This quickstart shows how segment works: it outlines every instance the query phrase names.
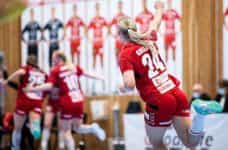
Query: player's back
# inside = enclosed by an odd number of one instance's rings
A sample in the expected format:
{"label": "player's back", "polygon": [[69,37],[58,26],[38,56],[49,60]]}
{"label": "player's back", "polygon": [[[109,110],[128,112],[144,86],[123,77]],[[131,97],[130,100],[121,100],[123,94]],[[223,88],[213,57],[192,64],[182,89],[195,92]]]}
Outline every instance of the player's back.
{"label": "player's back", "polygon": [[39,68],[28,65],[21,68],[22,69],[26,72],[25,73],[21,78],[21,83],[19,87],[18,96],[26,96],[28,98],[33,99],[37,99],[42,100],[44,96],[44,92],[25,92],[24,93],[23,88],[28,87],[34,87],[45,83],[47,79],[47,75],[41,70]]}
{"label": "player's back", "polygon": [[71,69],[69,66],[65,65],[58,65],[52,69],[52,72],[50,76],[52,76],[53,79],[51,79],[59,89],[59,93],[61,98],[65,98],[71,100],[83,100],[82,96],[83,96],[80,86],[79,80],[79,76],[76,69]]}
{"label": "player's back", "polygon": [[[165,64],[159,53],[155,54],[152,55],[149,49],[143,47],[135,44],[130,43],[130,44],[125,45],[125,46],[122,50],[119,57],[120,61],[120,66],[122,71],[124,70],[133,69],[134,71],[136,83],[136,87],[144,100],[147,101],[147,99],[151,99],[151,95],[154,96],[159,95],[165,93],[174,88],[177,86],[176,83],[175,78],[170,78],[170,75],[169,75]],[[133,65],[129,68],[124,68],[130,65]],[[125,62],[127,61],[131,63],[130,64]]]}

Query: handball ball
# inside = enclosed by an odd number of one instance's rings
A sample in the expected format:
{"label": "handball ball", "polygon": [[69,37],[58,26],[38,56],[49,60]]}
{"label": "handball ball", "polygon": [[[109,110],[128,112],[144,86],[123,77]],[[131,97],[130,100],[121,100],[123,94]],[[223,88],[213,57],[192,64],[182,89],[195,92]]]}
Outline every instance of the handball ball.
{"label": "handball ball", "polygon": [[8,21],[13,19],[21,15],[24,10],[26,7],[26,2],[23,0],[1,0],[0,3],[0,21]]}

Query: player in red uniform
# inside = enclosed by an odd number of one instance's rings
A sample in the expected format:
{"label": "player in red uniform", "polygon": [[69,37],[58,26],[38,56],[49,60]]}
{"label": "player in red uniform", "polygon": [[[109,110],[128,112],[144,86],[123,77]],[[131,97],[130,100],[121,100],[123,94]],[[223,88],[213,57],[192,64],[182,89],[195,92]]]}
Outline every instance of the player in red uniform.
{"label": "player in red uniform", "polygon": [[123,12],[123,3],[122,1],[118,1],[118,12],[116,16],[112,19],[110,24],[110,28],[112,28],[113,25],[115,28],[115,33],[114,31],[113,35],[115,39],[115,43],[116,55],[118,58],[119,52],[124,44],[124,43],[120,38],[117,32],[117,28],[116,27],[118,18],[125,16],[126,16]]}
{"label": "player in red uniform", "polygon": [[180,20],[181,18],[177,11],[172,8],[172,0],[167,0],[167,4],[168,8],[164,13],[162,17],[163,21],[164,19],[165,27],[164,41],[165,47],[165,52],[166,62],[168,59],[168,52],[170,48],[172,51],[173,60],[175,61],[176,57],[174,56],[176,56],[175,51],[176,53],[176,35],[175,22],[176,20]]}
{"label": "player in red uniform", "polygon": [[42,104],[45,96],[44,92],[25,92],[24,93],[23,88],[36,86],[45,83],[47,78],[46,74],[37,67],[37,60],[35,56],[28,56],[27,65],[21,68],[14,73],[6,80],[5,84],[9,81],[17,77],[21,77],[20,79],[21,83],[19,87],[18,92],[15,111],[14,116],[14,128],[12,138],[12,149],[15,150],[20,149],[21,134],[21,130],[23,126],[27,116],[28,114],[29,120],[29,124],[30,130],[35,139],[36,139],[40,138],[41,132],[40,125],[40,121],[42,108]]}
{"label": "player in red uniform", "polygon": [[139,25],[139,31],[142,33],[146,33],[144,32],[148,31],[150,23],[153,19],[153,15],[152,12],[149,11],[147,7],[147,0],[142,0],[143,11],[139,14],[136,16],[135,20]]}
{"label": "player in red uniform", "polygon": [[65,29],[70,28],[71,30],[70,44],[71,50],[72,60],[74,60],[74,56],[76,55],[77,59],[77,64],[80,64],[80,42],[81,44],[80,29],[82,27],[84,27],[84,31],[86,31],[86,27],[83,21],[77,14],[77,7],[75,4],[73,7],[73,15],[67,23]]}
{"label": "player in red uniform", "polygon": [[[46,150],[47,149],[48,141],[49,140],[51,127],[55,114],[57,114],[58,121],[59,119],[60,119],[60,106],[61,108],[59,97],[59,88],[55,87],[51,89],[51,90],[49,93],[49,97],[48,104],[46,108],[45,116],[44,121],[44,127],[42,135],[41,148],[42,150]],[[94,122],[91,126],[89,125],[83,125],[79,130],[78,128],[77,133],[83,134],[87,134],[92,132],[92,130],[96,130],[98,125],[95,123]],[[85,71],[77,65],[76,68],[77,73],[78,73],[86,77],[94,79],[101,80],[101,78],[97,76],[91,74]],[[58,148],[60,149],[64,149],[63,131],[59,130],[58,136],[59,137]],[[58,122],[58,128],[60,129],[60,122],[59,120]]]}
{"label": "player in red uniform", "polygon": [[103,52],[102,50],[104,41],[103,40],[103,31],[104,27],[108,26],[107,25],[107,23],[105,19],[105,18],[100,16],[100,7],[99,3],[96,3],[95,8],[96,6],[96,15],[90,22],[88,28],[93,30],[93,47],[92,45],[93,49],[93,67],[96,68],[96,56],[98,56],[100,57],[102,66],[103,66]]}
{"label": "player in red uniform", "polygon": [[226,29],[228,30],[228,7],[224,13],[224,24]]}
{"label": "player in red uniform", "polygon": [[[48,93],[49,93],[48,102],[48,104],[47,104],[44,116],[44,125],[42,133],[41,148],[42,150],[46,150],[47,149],[48,141],[50,136],[50,132],[54,117],[55,117],[56,114],[58,119],[59,119],[60,115],[60,108],[59,93],[59,89],[57,87],[53,87]],[[58,148],[60,149],[64,149],[64,136],[62,131],[60,130],[58,132]],[[58,123],[58,129],[60,129],[60,125],[59,120]]]}
{"label": "player in red uniform", "polygon": [[104,140],[105,138],[105,133],[97,124],[87,125],[83,125],[81,124],[83,115],[83,104],[84,96],[79,82],[79,78],[83,73],[82,69],[78,66],[76,68],[72,65],[68,64],[66,64],[66,57],[63,53],[59,52],[55,52],[53,55],[53,63],[55,67],[52,70],[49,77],[48,82],[48,83],[35,87],[27,88],[23,90],[28,91],[43,91],[52,89],[55,86],[59,88],[60,112],[60,127],[61,129],[64,133],[64,140],[67,147],[67,149],[74,149],[74,141],[71,132],[72,127],[73,125],[73,130],[79,133],[92,133],[96,135],[100,140]]}
{"label": "player in red uniform", "polygon": [[146,104],[146,111],[144,116],[146,124],[146,132],[153,147],[153,149],[163,150],[167,149],[163,142],[163,137],[167,128],[173,123],[179,137],[186,146],[193,148],[199,143],[202,136],[205,115],[216,112],[221,112],[221,106],[214,101],[207,102],[203,102],[199,100],[193,102],[193,106],[196,111],[196,113],[193,119],[192,124],[189,115],[190,113],[188,100],[184,92],[179,87],[179,81],[174,77],[168,73],[166,65],[159,53],[158,47],[156,44],[156,40],[149,40],[145,37],[153,33],[155,37],[162,19],[162,9],[159,8],[159,13],[155,17],[150,26],[147,34],[144,35],[137,32],[137,26],[131,18],[123,17],[118,22],[119,33],[122,39],[128,43],[122,48],[119,57],[119,63],[123,78],[124,84],[122,90],[137,88],[141,97]]}

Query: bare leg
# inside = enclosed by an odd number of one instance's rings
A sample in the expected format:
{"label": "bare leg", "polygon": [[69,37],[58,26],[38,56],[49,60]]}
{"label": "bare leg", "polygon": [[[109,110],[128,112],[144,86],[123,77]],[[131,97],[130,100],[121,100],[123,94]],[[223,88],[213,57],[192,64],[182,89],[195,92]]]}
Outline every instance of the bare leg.
{"label": "bare leg", "polygon": [[97,53],[96,55],[95,51],[94,49],[93,58],[93,67],[95,70],[96,66],[96,59]]}
{"label": "bare leg", "polygon": [[191,122],[190,117],[174,117],[174,126],[179,137],[182,141],[182,143],[186,146],[190,148],[193,148],[198,145],[202,137],[202,134],[194,134],[190,132],[191,126]]}
{"label": "bare leg", "polygon": [[14,114],[14,128],[12,136],[12,148],[10,149],[14,150],[18,150],[20,149],[21,135],[21,131],[23,126],[26,119],[26,116],[24,115],[19,115],[15,113]]}
{"label": "bare leg", "polygon": [[65,149],[64,148],[64,133],[62,129],[61,131],[61,124],[60,117],[60,113],[58,113],[58,146],[59,150]]}
{"label": "bare leg", "polygon": [[61,119],[60,122],[60,129],[62,133],[63,131],[64,135],[64,142],[67,148],[67,150],[73,150],[75,149],[75,145],[73,137],[71,131],[72,123],[72,119]]}
{"label": "bare leg", "polygon": [[80,53],[76,53],[77,60],[77,64],[80,65]]}
{"label": "bare leg", "polygon": [[54,113],[51,111],[49,111],[47,110],[44,117],[44,128],[42,133],[41,148],[42,150],[46,150],[47,148],[50,135],[50,131],[52,124],[54,116]]}
{"label": "bare leg", "polygon": [[165,52],[165,57],[167,63],[168,61],[168,53],[169,49],[166,49]]}
{"label": "bare leg", "polygon": [[174,61],[176,61],[176,48],[173,46],[172,50],[173,60]]}
{"label": "bare leg", "polygon": [[101,52],[100,52],[100,57],[101,63],[102,69],[104,65],[103,53]]}
{"label": "bare leg", "polygon": [[150,142],[152,145],[154,150],[167,150],[167,148],[165,144],[163,143],[163,139],[165,132],[167,128],[168,127],[152,127],[146,124],[146,132]]}

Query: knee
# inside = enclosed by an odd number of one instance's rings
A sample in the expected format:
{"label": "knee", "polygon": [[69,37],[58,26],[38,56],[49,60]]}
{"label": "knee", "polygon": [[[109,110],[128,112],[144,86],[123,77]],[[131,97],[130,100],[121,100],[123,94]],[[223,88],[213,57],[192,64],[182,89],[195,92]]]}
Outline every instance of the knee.
{"label": "knee", "polygon": [[14,131],[17,132],[21,132],[22,130],[22,128],[20,127],[14,126]]}
{"label": "knee", "polygon": [[161,150],[166,149],[166,145],[164,144],[162,140],[150,140],[150,142],[155,150],[158,150],[156,149]]}
{"label": "knee", "polygon": [[19,125],[15,124],[14,127],[14,131],[19,132],[21,132],[23,125]]}
{"label": "knee", "polygon": [[187,140],[182,140],[182,142],[186,147],[190,148],[194,148],[200,143],[201,139],[200,137],[195,137],[197,138],[190,138]]}
{"label": "knee", "polygon": [[44,128],[49,129],[51,128],[51,123],[47,122],[49,123],[45,123],[44,126]]}

